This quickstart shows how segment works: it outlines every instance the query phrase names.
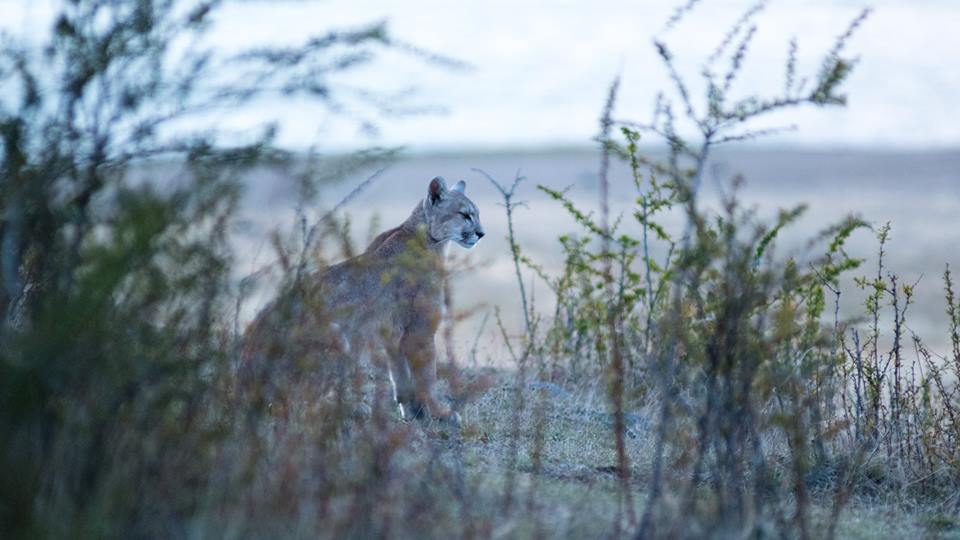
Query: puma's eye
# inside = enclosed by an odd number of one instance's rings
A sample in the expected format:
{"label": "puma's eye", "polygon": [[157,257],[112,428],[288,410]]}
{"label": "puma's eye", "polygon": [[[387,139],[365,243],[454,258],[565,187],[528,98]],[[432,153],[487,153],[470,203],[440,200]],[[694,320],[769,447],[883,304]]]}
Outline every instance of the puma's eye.
{"label": "puma's eye", "polygon": [[470,221],[473,219],[471,217],[468,213],[460,212],[460,214],[465,220]]}

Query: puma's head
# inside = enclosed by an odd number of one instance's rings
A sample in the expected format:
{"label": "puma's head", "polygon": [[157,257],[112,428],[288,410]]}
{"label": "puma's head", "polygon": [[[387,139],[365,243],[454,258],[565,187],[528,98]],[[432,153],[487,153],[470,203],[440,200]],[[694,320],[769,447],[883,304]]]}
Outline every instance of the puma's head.
{"label": "puma's head", "polygon": [[461,180],[452,189],[448,189],[443,178],[438,176],[431,180],[428,187],[428,193],[423,205],[428,233],[432,240],[437,241],[451,240],[466,248],[473,247],[485,233],[480,221],[479,211],[475,204],[464,194],[465,182]]}

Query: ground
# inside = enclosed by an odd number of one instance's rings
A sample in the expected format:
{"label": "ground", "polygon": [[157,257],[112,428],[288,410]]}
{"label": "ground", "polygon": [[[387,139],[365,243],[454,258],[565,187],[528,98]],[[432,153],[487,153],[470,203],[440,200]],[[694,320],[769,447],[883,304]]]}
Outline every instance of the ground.
{"label": "ground", "polygon": [[[524,510],[511,513],[511,518],[495,525],[494,537],[553,537],[586,538],[597,536],[599,531],[613,530],[613,522],[618,514],[619,493],[611,415],[607,413],[604,397],[595,387],[575,389],[551,383],[527,383],[525,396],[525,410],[517,423],[512,411],[517,396],[507,377],[502,373],[489,389],[462,409],[462,454],[465,467],[467,488],[475,499],[494,505],[503,500],[509,483],[513,482],[513,503]],[[837,531],[839,538],[960,538],[960,520],[919,504],[894,500],[893,496],[881,501],[855,495],[841,515]],[[653,436],[648,420],[649,411],[639,410],[627,414],[628,432],[627,447],[631,457],[633,512],[638,517],[643,511]],[[544,426],[540,471],[534,475],[533,453],[537,420]],[[819,497],[815,502],[812,519],[815,523],[828,517],[831,501],[829,497]],[[629,530],[628,518],[623,515],[623,528]],[[434,435],[446,440],[447,434]]]}

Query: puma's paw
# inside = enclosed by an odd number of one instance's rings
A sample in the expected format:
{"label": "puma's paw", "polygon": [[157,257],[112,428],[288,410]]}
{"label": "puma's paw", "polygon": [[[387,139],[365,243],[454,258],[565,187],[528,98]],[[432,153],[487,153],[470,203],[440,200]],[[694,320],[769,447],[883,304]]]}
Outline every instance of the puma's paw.
{"label": "puma's paw", "polygon": [[462,422],[460,415],[456,411],[452,411],[445,417],[438,418],[444,424],[454,428],[458,428],[461,426]]}
{"label": "puma's paw", "polygon": [[443,427],[458,428],[461,424],[461,418],[458,413],[445,404],[439,403],[435,403],[433,407],[430,410],[430,418]]}

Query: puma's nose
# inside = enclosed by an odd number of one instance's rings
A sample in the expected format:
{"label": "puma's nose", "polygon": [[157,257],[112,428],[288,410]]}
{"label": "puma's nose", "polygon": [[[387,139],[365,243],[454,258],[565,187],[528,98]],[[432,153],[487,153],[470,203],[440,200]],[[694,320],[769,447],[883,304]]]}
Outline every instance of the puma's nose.
{"label": "puma's nose", "polygon": [[478,239],[483,237],[486,234],[482,231],[477,231],[476,234],[478,238]]}

